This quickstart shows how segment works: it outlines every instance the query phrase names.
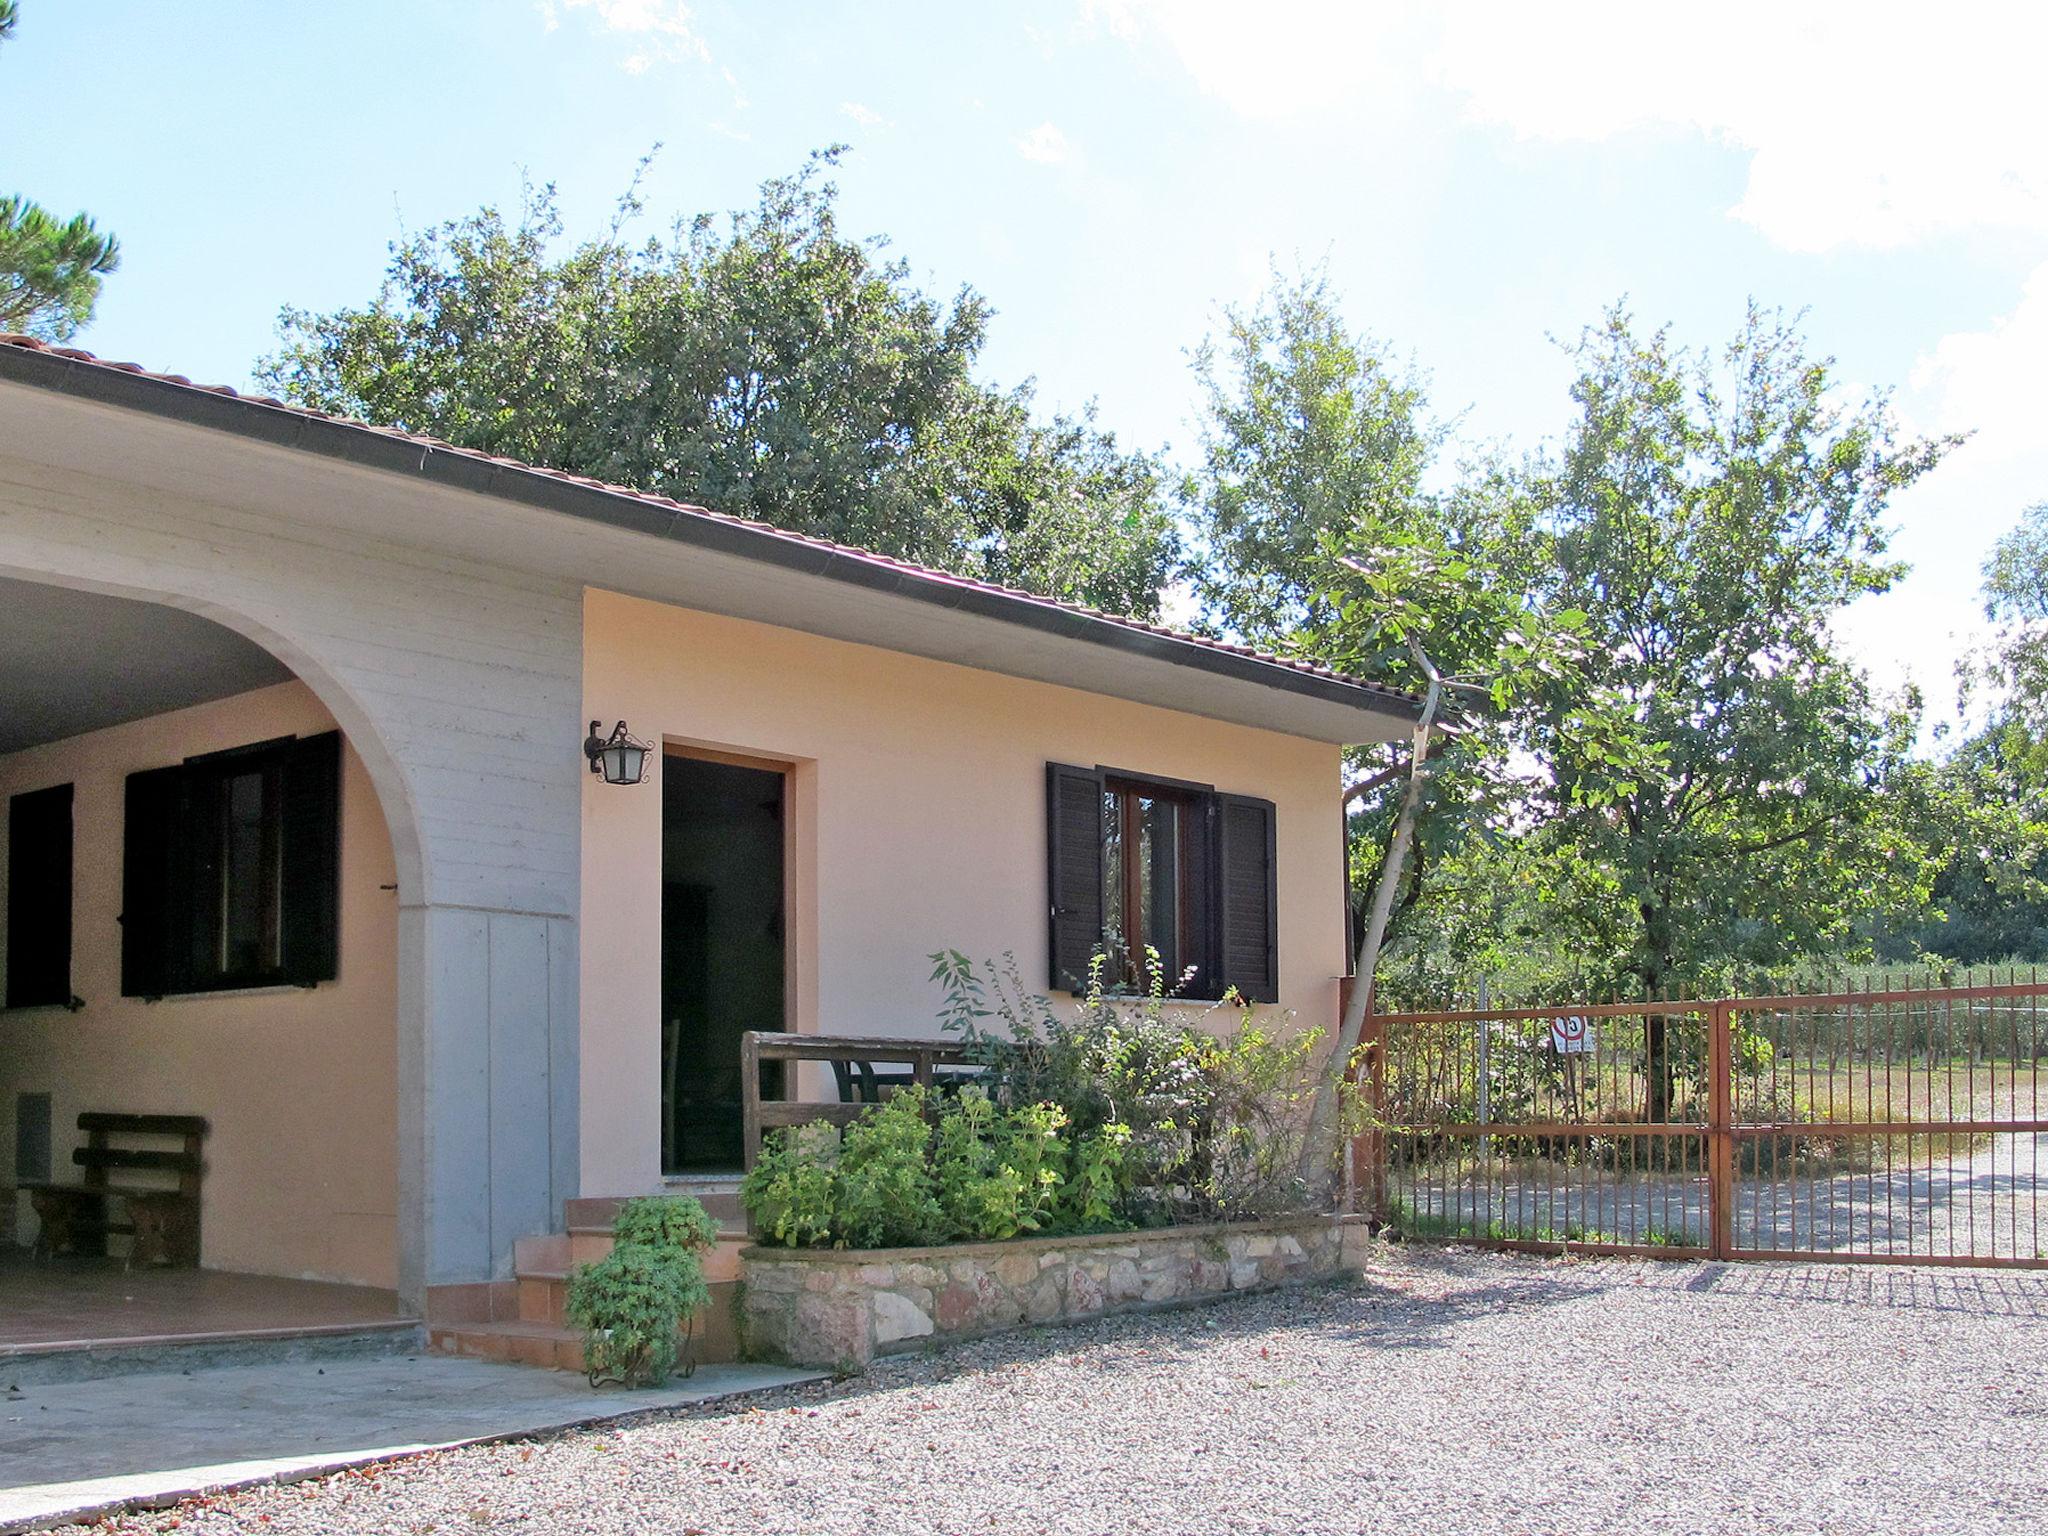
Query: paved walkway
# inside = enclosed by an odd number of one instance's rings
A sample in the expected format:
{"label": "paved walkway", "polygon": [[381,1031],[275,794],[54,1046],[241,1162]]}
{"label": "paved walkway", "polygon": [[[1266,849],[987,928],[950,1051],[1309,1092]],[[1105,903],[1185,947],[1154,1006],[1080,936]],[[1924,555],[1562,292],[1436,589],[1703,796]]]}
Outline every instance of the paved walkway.
{"label": "paved walkway", "polygon": [[234,1366],[167,1375],[140,1375],[11,1389],[0,1379],[0,1532],[135,1501],[161,1503],[198,1492],[308,1474],[414,1451],[498,1437],[528,1434],[817,1379],[816,1374],[755,1366],[707,1366],[657,1392],[593,1391],[574,1375],[469,1360],[421,1356]]}

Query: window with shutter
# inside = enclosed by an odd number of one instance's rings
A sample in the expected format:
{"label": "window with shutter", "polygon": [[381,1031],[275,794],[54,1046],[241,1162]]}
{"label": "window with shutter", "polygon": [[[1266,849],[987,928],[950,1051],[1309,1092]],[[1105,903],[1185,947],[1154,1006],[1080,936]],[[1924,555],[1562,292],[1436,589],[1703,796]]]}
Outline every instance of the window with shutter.
{"label": "window with shutter", "polygon": [[1050,987],[1054,990],[1077,990],[1086,985],[1090,964],[1104,941],[1103,824],[1103,777],[1100,770],[1048,763],[1048,858]]}
{"label": "window with shutter", "polygon": [[6,888],[6,976],[4,1000],[8,1008],[68,1005],[72,1000],[71,973],[73,878],[73,785],[65,784],[12,796],[9,801]]}
{"label": "window with shutter", "polygon": [[1250,1001],[1277,1002],[1276,875],[1271,802],[1218,793],[1206,785],[1138,776],[1121,770],[1052,764],[1048,766],[1049,886],[1052,912],[1050,985],[1057,990],[1080,990],[1098,956],[1109,990],[1142,992],[1155,983],[1189,998],[1219,999],[1233,985]]}
{"label": "window with shutter", "polygon": [[1274,805],[1268,801],[1233,795],[1216,796],[1218,873],[1219,959],[1223,981],[1250,1001],[1271,1003],[1278,1001],[1277,924],[1277,883]]}
{"label": "window with shutter", "polygon": [[188,760],[179,766],[131,775],[128,781],[123,914],[123,993],[147,997],[288,983],[309,986],[338,974],[339,732],[273,742]]}

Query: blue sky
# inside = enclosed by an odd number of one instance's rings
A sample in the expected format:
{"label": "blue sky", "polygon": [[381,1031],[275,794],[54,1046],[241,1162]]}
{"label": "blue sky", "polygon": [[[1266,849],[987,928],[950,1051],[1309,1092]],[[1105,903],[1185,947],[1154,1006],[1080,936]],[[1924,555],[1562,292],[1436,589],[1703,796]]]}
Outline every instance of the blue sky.
{"label": "blue sky", "polygon": [[1098,403],[1101,420],[1135,445],[1192,450],[1190,348],[1282,266],[1326,261],[1352,321],[1416,360],[1463,439],[1535,447],[1567,422],[1569,368],[1559,345],[1616,298],[1699,345],[1724,340],[1750,298],[1807,312],[1807,332],[1854,386],[1889,388],[1909,429],[1977,435],[1895,509],[1910,579],[1847,617],[1844,636],[1883,681],[1912,676],[1946,706],[1953,657],[1976,626],[1976,570],[1990,541],[2048,489],[2041,364],[2048,359],[2048,100],[2036,73],[2048,34],[2034,7],[1786,4],[1362,6],[1323,0],[1049,0],[1040,4],[679,3],[675,0],[361,0],[350,6],[25,0],[18,39],[0,52],[0,181],[64,212],[86,208],[122,237],[125,261],[81,343],[103,354],[237,385],[272,342],[278,306],[332,307],[369,296],[395,233],[517,197],[521,173],[558,184],[572,235],[598,231],[642,152],[665,145],[644,187],[650,219],[738,206],[817,146],[845,140],[842,217],[855,232],[886,234],[929,288],[974,284],[999,310],[984,371],[998,383],[1034,378],[1048,408]]}

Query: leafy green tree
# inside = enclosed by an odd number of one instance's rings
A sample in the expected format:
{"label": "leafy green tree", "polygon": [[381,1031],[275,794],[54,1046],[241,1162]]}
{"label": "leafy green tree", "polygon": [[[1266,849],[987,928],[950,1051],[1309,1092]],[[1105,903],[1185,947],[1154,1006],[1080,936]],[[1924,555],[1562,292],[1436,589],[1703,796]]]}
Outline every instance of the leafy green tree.
{"label": "leafy green tree", "polygon": [[[1256,644],[1356,669],[1363,675],[1421,690],[1428,686],[1407,641],[1417,615],[1400,625],[1384,622],[1422,559],[1452,561],[1479,581],[1515,587],[1531,511],[1509,468],[1490,462],[1468,467],[1452,491],[1432,496],[1422,486],[1441,441],[1420,377],[1395,365],[1384,343],[1350,330],[1323,272],[1292,277],[1277,273],[1255,307],[1226,313],[1224,332],[1196,349],[1195,368],[1204,403],[1201,464],[1184,489],[1197,542],[1188,575],[1208,628]],[[1499,721],[1432,735],[1434,791],[1421,802],[1398,890],[1390,892],[1389,934],[1397,939],[1439,860],[1452,856],[1461,838],[1497,810],[1504,754]],[[1412,775],[1411,741],[1351,752],[1346,809],[1356,933],[1367,929],[1370,903]],[[1468,654],[1468,630],[1440,625],[1426,634],[1429,651],[1452,678],[1490,672],[1492,656]]]}
{"label": "leafy green tree", "polygon": [[1964,701],[1985,706],[1985,724],[1926,774],[1926,819],[1921,840],[1936,871],[1929,904],[1909,906],[1874,919],[1869,928],[1879,956],[1892,962],[1939,958],[1962,964],[2048,958],[2048,502],[2031,507],[1998,542],[1984,565],[1983,601],[1994,630],[1988,645],[1966,659],[1961,669]]}
{"label": "leafy green tree", "polygon": [[1995,626],[1990,642],[1964,664],[1963,679],[1966,693],[1992,701],[1995,730],[2013,729],[2005,748],[2026,757],[2045,759],[2035,765],[2037,771],[2048,771],[2048,501],[2029,507],[2017,525],[2000,538],[1985,563],[1982,593],[1986,618]]}
{"label": "leafy green tree", "polygon": [[830,149],[793,176],[766,182],[758,205],[721,223],[707,214],[677,225],[669,236],[630,245],[623,229],[643,209],[630,191],[610,231],[563,253],[552,189],[531,193],[516,223],[490,208],[396,244],[382,289],[370,305],[323,314],[285,310],[280,351],[260,365],[260,377],[292,401],[444,438],[458,444],[654,491],[828,539],[1129,614],[1154,615],[1177,547],[1159,464],[1123,450],[1089,418],[1036,420],[1028,389],[995,391],[972,376],[993,312],[971,288],[942,304],[913,286],[907,264],[839,231]]}
{"label": "leafy green tree", "polygon": [[2040,746],[2017,720],[2005,720],[1986,727],[1937,764],[1922,765],[1920,844],[1933,873],[1928,900],[1875,916],[1866,926],[1878,960],[1895,963],[1940,960],[1968,966],[2001,961],[2048,960],[2048,782],[2043,779]]}
{"label": "leafy green tree", "polygon": [[[1846,945],[1859,918],[1924,896],[1931,871],[1915,836],[1911,765],[1917,700],[1883,701],[1838,650],[1831,621],[1853,599],[1888,588],[1902,569],[1885,558],[1888,501],[1936,465],[1950,442],[1901,441],[1882,402],[1846,404],[1790,324],[1755,309],[1719,358],[1674,348],[1664,329],[1645,335],[1617,308],[1578,345],[1577,422],[1541,486],[1550,600],[1588,614],[1586,684],[1621,701],[1613,732],[1586,733],[1563,713],[1538,719],[1523,746],[1537,763],[1536,844],[1560,869],[1554,892],[1595,948],[1618,956],[1614,980],[1655,994],[1724,981],[1735,967],[1775,968]],[[1663,1118],[1671,1100],[1670,1066],[1653,1020],[1648,1118]]]}
{"label": "leafy green tree", "polygon": [[1206,340],[1195,352],[1195,369],[1204,401],[1201,466],[1186,490],[1200,544],[1190,574],[1208,626],[1258,645],[1282,645],[1331,619],[1326,541],[1365,518],[1402,520],[1423,502],[1422,479],[1441,441],[1441,430],[1427,419],[1424,382],[1394,362],[1382,342],[1348,330],[1324,272],[1290,278],[1278,273],[1255,308],[1225,311],[1224,335]]}
{"label": "leafy green tree", "polygon": [[[115,237],[102,231],[83,213],[65,221],[22,196],[0,196],[0,331],[24,333],[46,341],[67,341],[89,320],[105,277],[118,269],[119,253]],[[13,39],[20,15],[15,0],[0,0],[0,43]]]}

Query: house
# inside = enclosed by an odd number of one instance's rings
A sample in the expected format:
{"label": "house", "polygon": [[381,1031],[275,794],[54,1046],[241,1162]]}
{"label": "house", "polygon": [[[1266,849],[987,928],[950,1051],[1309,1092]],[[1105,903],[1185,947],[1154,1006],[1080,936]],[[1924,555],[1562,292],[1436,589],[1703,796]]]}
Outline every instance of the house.
{"label": "house", "polygon": [[[977,583],[674,502],[15,338],[0,339],[0,800],[7,802],[0,1129],[19,1183],[70,1172],[82,1113],[203,1116],[200,1258],[206,1270],[374,1288],[410,1315],[509,1271],[517,1238],[560,1230],[566,1200],[650,1192],[737,1167],[741,1030],[930,1035],[929,953],[1014,954],[1029,982],[1069,989],[1095,950],[1159,950],[1211,994],[1228,986],[1318,1028],[1333,1021],[1346,962],[1340,748],[1408,732],[1414,698],[1321,668]],[[614,785],[587,751],[618,734],[650,745],[641,783]]]}

